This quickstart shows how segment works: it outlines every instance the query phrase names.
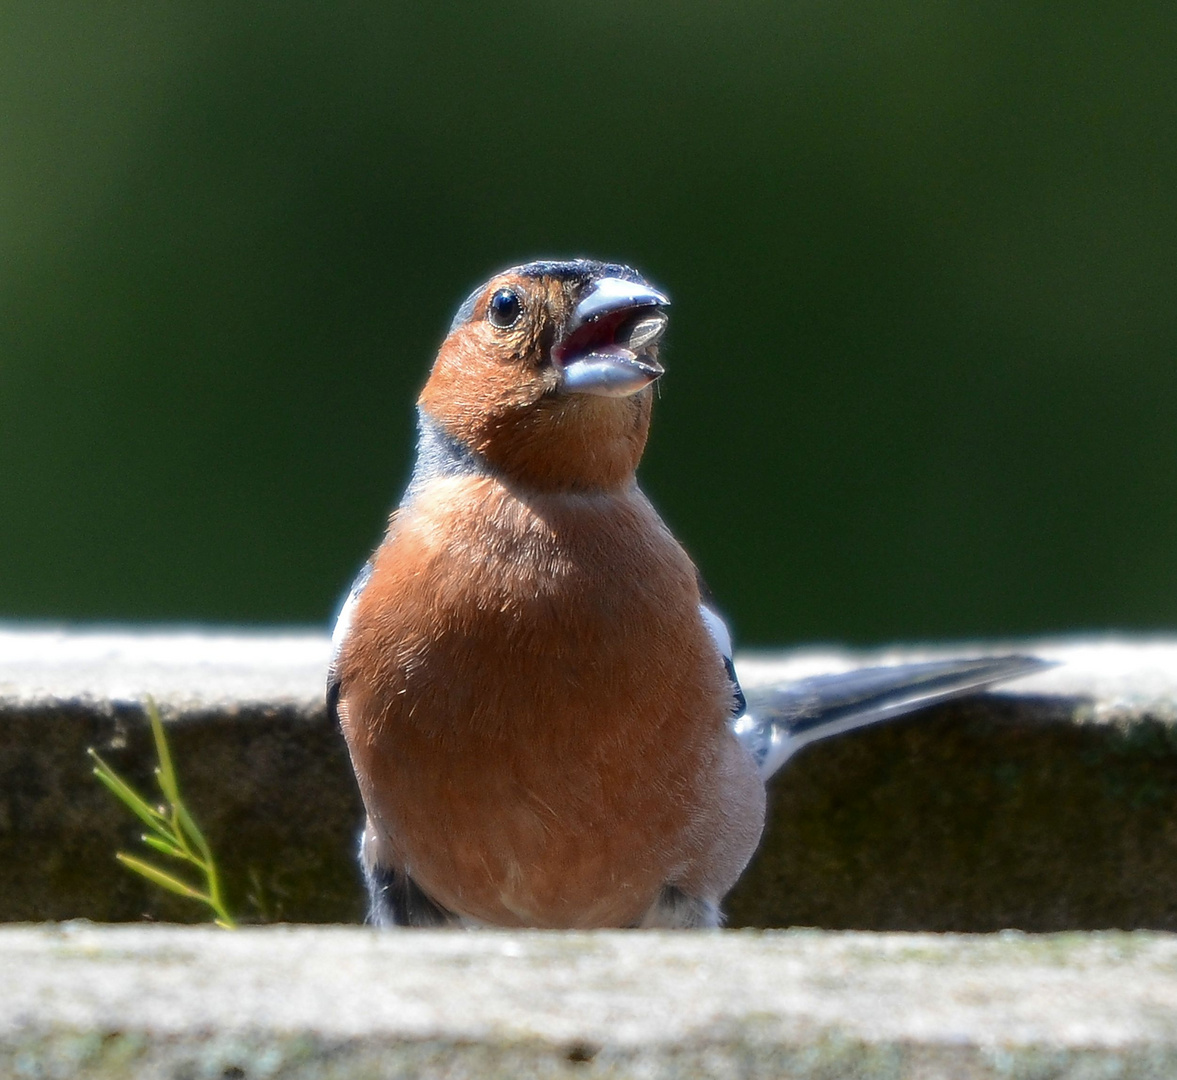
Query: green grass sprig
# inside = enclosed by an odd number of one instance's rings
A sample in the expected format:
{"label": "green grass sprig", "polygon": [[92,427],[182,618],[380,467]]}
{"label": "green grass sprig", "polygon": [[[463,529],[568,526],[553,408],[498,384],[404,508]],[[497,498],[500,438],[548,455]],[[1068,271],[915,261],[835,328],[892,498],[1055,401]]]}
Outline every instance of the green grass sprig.
{"label": "green grass sprig", "polygon": [[202,903],[212,910],[217,925],[227,929],[236,928],[236,922],[225,906],[217,866],[209,844],[182,800],[170,752],[159,712],[153,700],[147,699],[145,708],[152,730],[158,761],[154,774],[164,802],[154,807],[113,770],[92,747],[87,751],[95,763],[94,775],[151,830],[141,836],[142,842],[150,848],[195,870],[201,877],[203,885],[194,885],[159,866],[123,852],[116,853],[117,860],[129,869],[156,885],[183,897]]}

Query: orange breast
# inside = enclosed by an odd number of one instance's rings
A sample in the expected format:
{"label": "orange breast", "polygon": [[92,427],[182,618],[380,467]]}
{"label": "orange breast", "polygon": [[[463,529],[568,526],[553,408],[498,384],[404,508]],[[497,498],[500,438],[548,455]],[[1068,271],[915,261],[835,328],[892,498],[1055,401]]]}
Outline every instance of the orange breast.
{"label": "orange breast", "polygon": [[552,926],[624,925],[640,918],[664,884],[679,881],[714,838],[719,762],[730,697],[724,672],[697,613],[698,595],[692,564],[641,494],[518,496],[490,478],[457,477],[436,481],[395,518],[359,604],[339,665],[346,705],[345,732],[368,810],[387,850],[444,906],[474,918],[498,924]]}

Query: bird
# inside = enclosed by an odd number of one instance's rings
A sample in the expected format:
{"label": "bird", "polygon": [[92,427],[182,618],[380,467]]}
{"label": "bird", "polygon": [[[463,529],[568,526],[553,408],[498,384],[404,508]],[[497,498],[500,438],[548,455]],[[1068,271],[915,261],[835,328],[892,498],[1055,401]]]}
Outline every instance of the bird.
{"label": "bird", "polygon": [[878,668],[814,678],[766,695],[750,711],[736,674],[729,631],[695,565],[636,482],[648,433],[670,298],[633,267],[577,257],[537,260],[505,269],[474,290],[458,309],[417,401],[417,447],[411,476],[378,547],[357,576],[336,617],[326,702],[345,739],[366,814],[359,845],[371,922],[379,926],[489,926],[549,928],[711,928],[722,924],[722,902],[757,849],[765,821],[766,782],[803,745],[1037,670],[1032,656],[975,657]]}

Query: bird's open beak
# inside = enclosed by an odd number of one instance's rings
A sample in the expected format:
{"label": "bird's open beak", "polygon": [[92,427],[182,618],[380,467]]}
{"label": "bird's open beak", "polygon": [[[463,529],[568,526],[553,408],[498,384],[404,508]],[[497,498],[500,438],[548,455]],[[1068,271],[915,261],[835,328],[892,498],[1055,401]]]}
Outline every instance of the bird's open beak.
{"label": "bird's open beak", "polygon": [[574,310],[569,331],[553,351],[561,376],[561,388],[564,392],[616,397],[629,396],[643,389],[664,373],[664,368],[648,353],[664,333],[669,318],[663,310],[671,301],[663,294],[647,285],[607,276],[596,281]]}

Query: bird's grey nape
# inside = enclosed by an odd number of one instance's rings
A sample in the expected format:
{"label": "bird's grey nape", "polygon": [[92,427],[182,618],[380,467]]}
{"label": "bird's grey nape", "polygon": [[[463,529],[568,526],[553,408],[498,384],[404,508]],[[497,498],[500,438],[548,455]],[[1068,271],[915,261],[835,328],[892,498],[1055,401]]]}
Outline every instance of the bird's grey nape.
{"label": "bird's grey nape", "polygon": [[485,459],[445,432],[441,425],[419,407],[418,412],[418,436],[417,453],[412,472],[401,505],[409,500],[423,487],[432,481],[447,477],[467,475],[489,475],[493,470]]}
{"label": "bird's grey nape", "polygon": [[451,334],[471,319],[477,302],[486,285],[481,285],[474,289],[460,306],[454,316],[448,332]]}

